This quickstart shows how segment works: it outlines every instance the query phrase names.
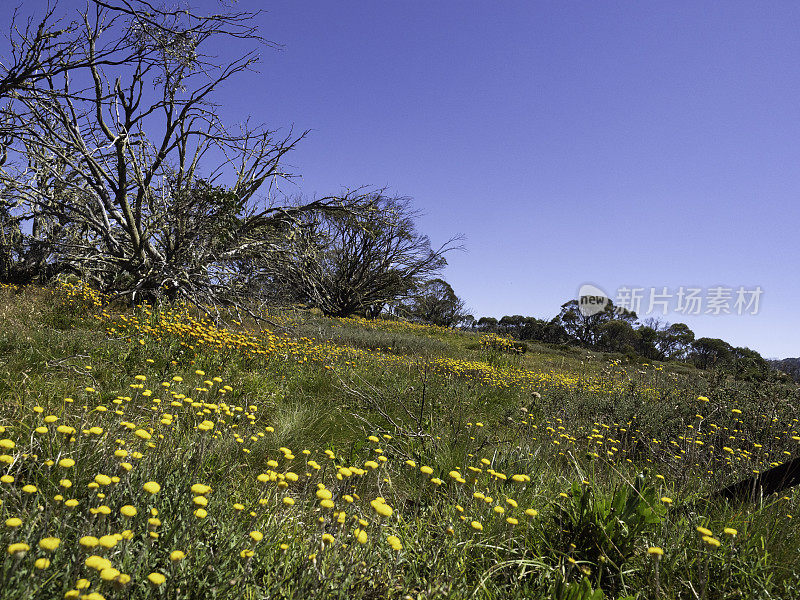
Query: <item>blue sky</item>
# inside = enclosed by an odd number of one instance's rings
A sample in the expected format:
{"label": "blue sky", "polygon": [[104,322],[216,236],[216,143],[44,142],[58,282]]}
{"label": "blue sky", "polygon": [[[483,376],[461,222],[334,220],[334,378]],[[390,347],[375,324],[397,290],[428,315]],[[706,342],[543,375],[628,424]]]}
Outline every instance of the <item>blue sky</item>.
{"label": "blue sky", "polygon": [[452,255],[445,276],[477,315],[517,314],[549,317],[586,282],[594,282],[613,296],[621,285],[660,288],[731,286],[762,287],[760,314],[688,317],[670,313],[665,319],[686,322],[698,333],[754,348],[768,356],[800,356],[799,284],[795,263],[800,247],[800,119],[800,7],[797,3],[415,2],[292,2],[268,2],[262,31],[285,46],[281,52],[265,53],[261,72],[229,108],[250,112],[272,123],[313,130],[289,160],[303,177],[297,184],[305,194],[325,194],[344,186],[389,186],[396,193],[412,196],[426,214],[421,225],[436,243],[456,233],[465,234],[467,252]]}
{"label": "blue sky", "polygon": [[719,337],[770,356],[800,356],[800,283],[797,272],[800,177],[800,4],[793,2],[506,2],[239,1],[241,8],[264,8],[259,20],[262,35],[284,45],[281,51],[264,50],[259,73],[227,86],[218,97],[228,121],[251,116],[272,126],[312,131],[287,160],[299,175],[296,191],[313,197],[367,184],[412,197],[425,214],[420,227],[436,243],[463,233],[467,251],[451,255],[444,275],[477,316],[519,314],[550,318],[587,281],[613,294],[621,286],[667,288],[729,286],[763,289],[759,315],[686,317],[669,313],[666,320],[687,322],[699,336]]}

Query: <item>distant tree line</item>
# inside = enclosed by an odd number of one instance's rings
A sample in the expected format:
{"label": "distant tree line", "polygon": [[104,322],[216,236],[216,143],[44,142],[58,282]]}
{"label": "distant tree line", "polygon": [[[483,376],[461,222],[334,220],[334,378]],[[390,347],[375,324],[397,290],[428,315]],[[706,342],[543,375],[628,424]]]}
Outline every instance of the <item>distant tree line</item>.
{"label": "distant tree line", "polygon": [[570,300],[562,305],[559,314],[549,320],[519,315],[504,316],[498,320],[492,317],[468,317],[464,322],[464,327],[473,331],[511,336],[516,340],[577,346],[598,351],[620,353],[637,360],[662,361],[680,361],[689,363],[700,369],[723,369],[742,379],[759,381],[775,376],[777,368],[800,381],[800,359],[789,359],[771,364],[756,351],[742,347],[735,347],[721,339],[705,337],[697,338],[692,330],[684,323],[669,323],[653,318],[640,321],[634,312],[616,308],[611,300],[600,313],[586,315],[581,311],[577,300]]}

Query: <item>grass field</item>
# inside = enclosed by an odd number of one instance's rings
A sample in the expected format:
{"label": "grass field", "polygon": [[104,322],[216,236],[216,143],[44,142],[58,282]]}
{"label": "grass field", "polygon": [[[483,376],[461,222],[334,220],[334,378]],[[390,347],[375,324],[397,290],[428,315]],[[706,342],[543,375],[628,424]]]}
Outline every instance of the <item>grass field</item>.
{"label": "grass field", "polygon": [[64,284],[51,289],[0,287],[0,544],[4,553],[0,576],[1,598],[551,598],[566,600],[609,598],[800,598],[800,501],[794,491],[753,504],[710,503],[705,497],[718,488],[796,456],[800,433],[797,387],[751,384],[673,364],[629,364],[614,356],[534,345],[523,355],[475,334],[397,322],[323,318],[301,311],[277,310],[269,315],[270,330],[248,321],[216,325],[185,309],[123,308],[86,289]]}

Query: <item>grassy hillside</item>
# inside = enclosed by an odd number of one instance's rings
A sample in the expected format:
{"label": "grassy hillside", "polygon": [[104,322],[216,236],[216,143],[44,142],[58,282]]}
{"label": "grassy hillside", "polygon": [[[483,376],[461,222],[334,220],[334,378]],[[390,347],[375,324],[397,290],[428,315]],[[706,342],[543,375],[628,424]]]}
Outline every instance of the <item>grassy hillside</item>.
{"label": "grassy hillside", "polygon": [[798,598],[800,500],[794,491],[749,505],[705,501],[711,491],[795,456],[798,443],[797,388],[748,384],[671,365],[627,364],[600,354],[535,346],[523,355],[474,334],[403,323],[324,318],[296,311],[276,311],[268,316],[270,330],[246,320],[217,325],[188,310],[125,309],[83,288],[63,285],[53,289],[0,288],[0,545],[4,550],[0,582],[1,598],[558,598]]}

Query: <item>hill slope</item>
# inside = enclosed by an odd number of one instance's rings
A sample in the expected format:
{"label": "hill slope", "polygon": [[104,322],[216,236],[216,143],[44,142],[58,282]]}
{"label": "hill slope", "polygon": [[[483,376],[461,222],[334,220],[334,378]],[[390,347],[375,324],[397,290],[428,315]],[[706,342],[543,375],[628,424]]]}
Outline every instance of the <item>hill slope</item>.
{"label": "hill slope", "polygon": [[501,343],[466,333],[401,323],[327,319],[280,310],[269,315],[269,332],[244,321],[218,326],[186,310],[124,309],[83,288],[63,285],[55,289],[0,289],[0,424],[3,569],[2,597],[341,598],[694,597],[693,592],[710,597],[797,597],[799,531],[786,525],[799,513],[796,493],[755,506],[736,507],[702,502],[708,492],[795,455],[797,445],[796,388],[711,379],[663,365],[624,365],[603,356],[538,347],[523,356],[510,352]]}

